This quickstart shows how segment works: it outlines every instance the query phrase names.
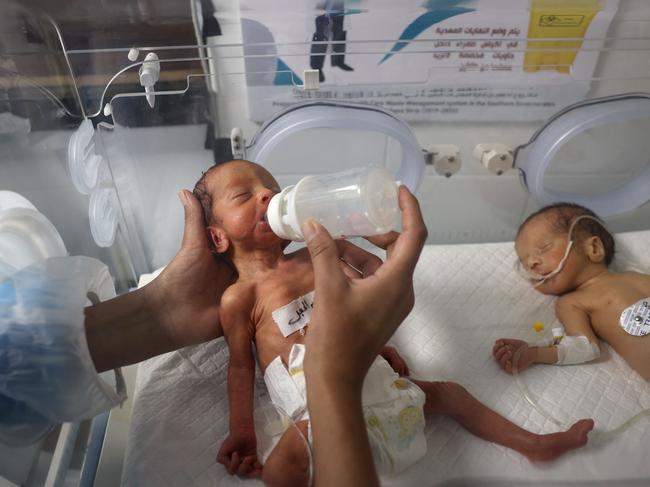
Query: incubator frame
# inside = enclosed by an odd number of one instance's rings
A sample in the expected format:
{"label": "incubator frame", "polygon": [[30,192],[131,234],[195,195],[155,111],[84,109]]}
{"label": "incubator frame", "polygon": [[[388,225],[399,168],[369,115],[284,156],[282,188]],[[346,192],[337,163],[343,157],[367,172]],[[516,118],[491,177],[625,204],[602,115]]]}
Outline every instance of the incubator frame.
{"label": "incubator frame", "polygon": [[[573,138],[590,129],[618,122],[650,119],[650,93],[630,93],[615,96],[592,99],[572,105],[557,113],[534,134],[528,143],[517,148],[515,153],[514,166],[520,170],[523,184],[541,205],[546,205],[560,201],[569,201],[576,202],[591,209],[603,217],[615,215],[630,211],[642,205],[650,199],[650,161],[646,164],[646,168],[632,180],[621,187],[604,193],[591,196],[577,193],[565,193],[546,189],[544,185],[544,177],[557,152]],[[603,108],[605,104],[609,109]]]}
{"label": "incubator frame", "polygon": [[[166,89],[156,85],[149,91],[121,91],[116,81],[122,76],[134,75],[151,60],[131,61],[128,54],[134,46],[92,49],[69,49],[57,24],[49,15],[41,18],[51,26],[60,48],[60,53],[65,67],[64,80],[58,82],[70,87],[76,106],[72,107],[56,95],[56,91],[21,73],[14,73],[53,103],[67,116],[78,121],[105,116],[107,121],[119,124],[110,110],[114,101],[127,98],[144,101],[149,96],[172,96],[186,94],[197,80],[205,81],[215,133],[219,134],[218,104],[222,101],[223,86],[244,83],[249,72],[242,66],[246,60],[262,59],[283,54],[296,44],[272,44],[278,51],[274,54],[245,53],[243,43],[212,43],[202,38],[195,1],[190,1],[196,44],[161,46],[135,46],[142,54],[158,53],[163,76],[168,68],[190,62],[200,65],[200,72],[188,68],[180,89]],[[553,154],[572,137],[591,127],[621,120],[624,114],[639,118],[648,115],[650,108],[650,95],[645,93],[631,93],[612,97],[596,98],[570,106],[554,115],[527,143],[518,148],[514,164],[520,171],[525,188],[542,204],[559,199],[571,198],[589,206],[604,216],[621,213],[644,203],[650,183],[650,164],[633,185],[607,195],[608,202],[599,203],[573,194],[548,192],[544,187],[543,180]],[[320,100],[296,104],[275,116],[262,126],[247,148],[247,156],[262,162],[284,137],[305,129],[338,127],[375,130],[398,140],[402,148],[402,163],[397,176],[414,191],[422,181],[424,156],[412,131],[405,123],[388,111],[374,107]],[[118,253],[129,247],[129,262],[120,262],[133,275],[145,270],[147,264],[138,238],[127,235],[115,237],[115,226],[128,235],[132,222],[121,203],[110,168],[92,207],[98,215],[104,210],[111,217],[107,224],[108,230],[97,241]],[[642,56],[650,52],[646,37],[619,37],[610,34],[601,38],[588,40],[601,45],[581,47],[584,51],[617,53],[634,52]],[[79,66],[87,55],[96,56],[107,72],[100,98],[84,97],[80,91]],[[106,413],[95,418],[90,432],[89,451],[83,466],[81,485],[93,484],[108,420]],[[56,459],[61,461],[53,472],[52,482],[58,482],[65,473],[66,454],[70,452],[78,431],[78,425],[66,425]],[[388,52],[386,47],[395,43],[395,38],[361,42],[348,40],[348,55],[375,55]],[[571,80],[582,82],[621,82],[633,84],[650,80],[650,73],[631,75],[623,72],[605,75],[598,73],[584,80],[570,71]],[[413,39],[414,54],[436,52],[442,55],[454,52],[454,48],[434,48],[432,39]],[[437,85],[440,71],[429,70],[423,79],[408,84],[407,88],[414,90]],[[285,88],[307,98],[315,97],[315,92],[305,91],[304,86],[292,76],[293,83]],[[605,103],[621,103],[622,114],[600,113]],[[378,78],[373,86],[388,90],[392,84]],[[538,43],[553,43],[559,39],[534,39]],[[262,42],[251,46],[253,50],[269,47]],[[25,14],[33,16],[34,12],[16,3]],[[304,50],[309,50],[310,41],[298,45]],[[105,121],[99,125],[110,130],[111,125]],[[490,48],[484,52],[495,54],[499,49]],[[514,40],[525,43],[530,39],[521,37]],[[279,71],[280,75],[292,75],[292,71]],[[97,127],[95,137],[101,137],[101,131]],[[478,37],[477,42],[490,40]],[[440,68],[445,72],[455,68]],[[451,38],[451,42],[463,40]],[[553,137],[562,142],[553,142]]]}

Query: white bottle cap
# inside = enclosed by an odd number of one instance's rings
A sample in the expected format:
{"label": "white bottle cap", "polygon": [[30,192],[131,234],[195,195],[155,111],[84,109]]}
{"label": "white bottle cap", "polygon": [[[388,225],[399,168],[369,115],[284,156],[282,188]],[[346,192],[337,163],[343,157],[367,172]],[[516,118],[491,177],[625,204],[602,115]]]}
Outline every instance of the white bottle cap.
{"label": "white bottle cap", "polygon": [[552,333],[553,337],[563,337],[564,335],[564,329],[560,327],[557,327],[552,329]]}
{"label": "white bottle cap", "polygon": [[304,239],[300,231],[300,227],[293,203],[293,197],[296,192],[292,192],[295,186],[288,186],[279,193],[273,196],[270,201],[267,209],[266,218],[273,232],[280,238],[296,241],[303,241]]}

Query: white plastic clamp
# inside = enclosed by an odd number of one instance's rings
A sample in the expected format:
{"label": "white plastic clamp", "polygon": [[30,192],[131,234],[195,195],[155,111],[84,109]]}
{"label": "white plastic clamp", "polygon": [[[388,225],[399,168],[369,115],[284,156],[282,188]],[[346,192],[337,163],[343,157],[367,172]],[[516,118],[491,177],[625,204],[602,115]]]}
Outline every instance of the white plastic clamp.
{"label": "white plastic clamp", "polygon": [[500,143],[482,143],[476,145],[473,151],[474,157],[481,162],[484,167],[490,172],[497,175],[501,175],[505,172],[513,167],[514,160],[512,148]]}

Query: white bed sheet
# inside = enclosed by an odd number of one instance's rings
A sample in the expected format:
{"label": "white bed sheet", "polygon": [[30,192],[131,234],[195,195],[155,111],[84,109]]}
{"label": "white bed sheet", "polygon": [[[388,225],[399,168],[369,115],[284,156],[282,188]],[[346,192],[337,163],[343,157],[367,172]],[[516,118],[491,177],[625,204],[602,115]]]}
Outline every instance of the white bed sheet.
{"label": "white bed sheet", "polygon": [[[512,243],[426,246],[415,272],[416,301],[413,311],[391,340],[409,363],[414,377],[427,380],[449,380],[461,383],[482,402],[521,426],[536,433],[550,433],[559,429],[529,406],[511,377],[500,371],[491,356],[492,345],[498,337],[534,338],[532,323],[541,320],[549,331],[555,321],[552,298],[537,293],[511,270],[515,256]],[[226,380],[228,351],[222,339],[160,356],[140,364],[135,389],[131,427],[122,480],[126,486],[165,486],[262,485],[260,481],[244,480],[228,476],[223,467],[214,461],[219,447],[228,432],[228,410]],[[529,482],[540,485],[598,481],[611,486],[627,480],[650,484],[650,418],[644,418],[610,441],[590,440],[587,446],[546,465],[533,465],[516,452],[474,437],[448,417],[427,418],[426,434],[429,447],[425,458],[396,478],[382,481],[383,485],[426,486],[449,482],[453,485],[482,485],[491,480],[499,484]],[[547,410],[566,423],[589,416],[596,420],[596,429],[610,430],[643,408],[650,408],[650,385],[627,366],[611,349],[599,362],[574,366],[536,366],[523,374],[529,388]],[[615,268],[650,271],[650,231],[619,234]],[[263,383],[258,376],[256,422],[260,451],[268,453],[273,439],[264,433],[264,425],[275,421]]]}

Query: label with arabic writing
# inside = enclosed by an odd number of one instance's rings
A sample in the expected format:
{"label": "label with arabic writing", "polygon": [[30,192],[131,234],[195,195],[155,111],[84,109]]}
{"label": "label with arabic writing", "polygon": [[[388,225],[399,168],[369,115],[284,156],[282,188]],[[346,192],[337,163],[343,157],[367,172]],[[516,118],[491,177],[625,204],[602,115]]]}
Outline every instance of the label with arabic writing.
{"label": "label with arabic writing", "polygon": [[309,324],[314,301],[314,291],[300,297],[284,306],[273,311],[272,316],[275,322],[285,338],[297,331],[301,330]]}

